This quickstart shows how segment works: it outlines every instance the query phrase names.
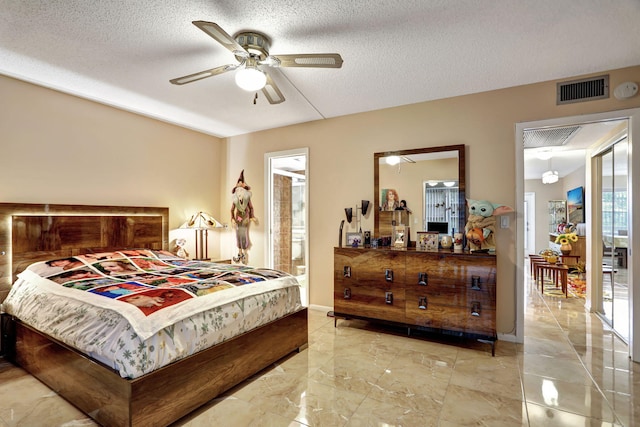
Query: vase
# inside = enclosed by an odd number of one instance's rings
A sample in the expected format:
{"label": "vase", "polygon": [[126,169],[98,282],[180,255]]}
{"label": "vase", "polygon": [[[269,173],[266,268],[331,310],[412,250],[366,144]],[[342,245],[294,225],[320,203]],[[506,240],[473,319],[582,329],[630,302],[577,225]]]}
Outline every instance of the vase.
{"label": "vase", "polygon": [[462,252],[463,250],[463,234],[461,233],[454,233],[453,243],[454,245],[454,251],[457,252]]}
{"label": "vase", "polygon": [[572,246],[569,244],[571,243],[564,243],[560,245],[560,250],[564,256],[569,255],[572,249]]}

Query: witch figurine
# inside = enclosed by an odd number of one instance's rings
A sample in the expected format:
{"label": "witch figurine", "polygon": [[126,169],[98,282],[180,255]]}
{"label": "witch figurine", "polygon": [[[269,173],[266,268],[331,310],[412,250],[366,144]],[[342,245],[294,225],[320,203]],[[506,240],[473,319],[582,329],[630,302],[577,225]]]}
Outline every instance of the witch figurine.
{"label": "witch figurine", "polygon": [[251,246],[249,235],[249,228],[251,221],[258,223],[258,219],[254,217],[254,212],[251,200],[252,194],[249,187],[244,180],[244,171],[243,169],[235,186],[232,190],[231,222],[233,227],[236,228],[236,238],[237,246],[239,251],[237,256],[232,258],[235,263],[240,262],[246,265],[248,257],[247,251]]}

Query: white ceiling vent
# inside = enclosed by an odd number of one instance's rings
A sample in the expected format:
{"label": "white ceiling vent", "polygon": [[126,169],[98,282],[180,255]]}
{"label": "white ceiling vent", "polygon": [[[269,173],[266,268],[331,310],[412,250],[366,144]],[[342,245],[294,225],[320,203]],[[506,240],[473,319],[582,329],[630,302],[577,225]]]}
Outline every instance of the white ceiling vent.
{"label": "white ceiling vent", "polygon": [[557,105],[588,101],[609,98],[609,75],[603,75],[601,76],[585,79],[557,83],[557,97],[556,101]]}
{"label": "white ceiling vent", "polygon": [[580,128],[580,126],[571,126],[569,127],[542,129],[537,129],[524,132],[523,139],[523,144],[524,148],[536,148],[564,146]]}

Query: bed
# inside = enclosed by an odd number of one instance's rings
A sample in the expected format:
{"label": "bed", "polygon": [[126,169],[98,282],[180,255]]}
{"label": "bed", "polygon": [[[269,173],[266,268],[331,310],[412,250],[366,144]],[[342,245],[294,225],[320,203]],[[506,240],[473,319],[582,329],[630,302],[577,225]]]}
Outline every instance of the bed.
{"label": "bed", "polygon": [[[154,367],[152,371],[139,373],[123,372],[96,355],[88,355],[54,337],[54,333],[45,333],[6,313],[2,314],[2,350],[6,357],[22,367],[102,425],[114,426],[149,425],[168,425],[227,390],[292,352],[302,350],[307,344],[307,310],[301,306],[281,317],[266,320],[259,326],[161,367]],[[140,250],[139,255],[149,258],[155,255],[167,264],[172,255],[168,253],[168,208],[12,204],[0,203],[0,301],[4,300],[12,283],[25,277],[27,267],[43,260],[70,257],[78,258],[84,254],[119,253],[124,249]],[[130,263],[137,260],[126,255]]]}

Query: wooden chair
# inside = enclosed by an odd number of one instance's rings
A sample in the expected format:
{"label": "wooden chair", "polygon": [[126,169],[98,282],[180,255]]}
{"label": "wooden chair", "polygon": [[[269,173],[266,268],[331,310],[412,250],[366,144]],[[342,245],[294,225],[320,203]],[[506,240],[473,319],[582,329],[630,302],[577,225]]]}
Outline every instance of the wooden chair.
{"label": "wooden chair", "polygon": [[617,248],[614,252],[613,248],[608,246],[603,242],[603,261],[609,261],[613,255],[613,261],[612,266],[621,266],[626,268],[626,248],[622,251],[623,248]]}
{"label": "wooden chair", "polygon": [[614,278],[613,274],[618,272],[616,268],[615,270],[612,266],[604,265],[602,267],[603,277],[603,279],[605,275],[609,275],[610,279],[610,283],[612,284],[613,287],[614,282]]}

